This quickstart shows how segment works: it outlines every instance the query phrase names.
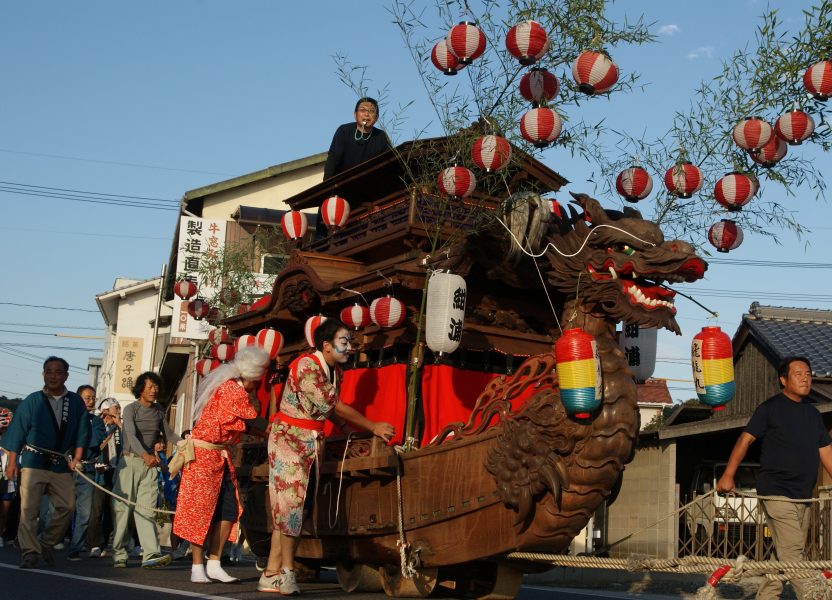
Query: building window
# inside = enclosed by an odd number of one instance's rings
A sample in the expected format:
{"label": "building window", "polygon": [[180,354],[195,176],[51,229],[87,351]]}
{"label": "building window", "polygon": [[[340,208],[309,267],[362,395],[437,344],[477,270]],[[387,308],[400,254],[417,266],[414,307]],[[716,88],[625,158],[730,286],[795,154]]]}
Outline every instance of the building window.
{"label": "building window", "polygon": [[288,261],[288,255],[284,254],[275,254],[267,253],[262,255],[261,256],[261,268],[260,272],[264,274],[277,274],[284,268]]}

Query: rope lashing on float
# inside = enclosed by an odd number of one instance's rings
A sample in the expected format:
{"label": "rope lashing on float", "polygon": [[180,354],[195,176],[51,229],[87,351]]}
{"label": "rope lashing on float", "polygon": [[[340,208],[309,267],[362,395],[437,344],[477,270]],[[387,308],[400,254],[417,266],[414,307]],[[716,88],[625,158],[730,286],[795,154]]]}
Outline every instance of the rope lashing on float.
{"label": "rope lashing on float", "polygon": [[401,575],[407,579],[411,579],[418,573],[418,549],[414,551],[405,536],[403,499],[401,483],[402,476],[400,455],[411,450],[415,444],[415,438],[409,436],[403,445],[393,447],[397,454],[396,471],[397,505],[398,515],[398,530],[399,538],[397,542],[400,558],[400,567]]}

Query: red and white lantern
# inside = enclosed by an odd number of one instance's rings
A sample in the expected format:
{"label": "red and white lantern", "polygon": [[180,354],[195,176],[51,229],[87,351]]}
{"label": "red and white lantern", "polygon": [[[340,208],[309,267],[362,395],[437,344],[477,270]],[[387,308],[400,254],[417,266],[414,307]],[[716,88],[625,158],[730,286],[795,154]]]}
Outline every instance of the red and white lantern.
{"label": "red and white lantern", "polygon": [[187,303],[187,311],[190,316],[196,320],[201,320],[207,316],[211,309],[210,305],[204,300],[200,298],[196,298]]}
{"label": "red and white lantern", "polygon": [[832,95],[832,62],[828,61],[821,61],[809,67],[804,74],[803,78],[803,82],[806,89],[816,100],[825,101]]}
{"label": "red and white lantern", "polygon": [[604,53],[592,51],[585,51],[579,55],[573,65],[572,70],[573,77],[580,91],[590,96],[607,92],[618,80],[619,74],[617,65]]}
{"label": "red and white lantern", "polygon": [[753,117],[741,121],[735,125],[732,132],[732,136],[736,144],[747,151],[756,152],[768,143],[773,135],[773,129],[769,123],[759,118]]}
{"label": "red and white lantern", "polygon": [[237,352],[241,349],[250,346],[257,346],[257,340],[255,336],[250,334],[245,334],[237,338],[234,343],[235,352]]}
{"label": "red and white lantern", "polygon": [[176,295],[183,300],[188,300],[197,294],[197,284],[193,281],[188,279],[184,279],[176,282],[173,290]]}
{"label": "red and white lantern", "polygon": [[334,195],[325,200],[321,207],[321,214],[323,222],[328,229],[337,229],[344,226],[349,219],[350,211],[350,205],[344,198]]}
{"label": "red and white lantern", "polygon": [[438,179],[438,186],[440,191],[447,196],[458,198],[464,198],[470,195],[476,187],[476,179],[472,171],[464,167],[454,166],[445,169],[440,172]]}
{"label": "red and white lantern", "polygon": [[771,168],[787,155],[787,143],[779,137],[775,135],[759,152],[751,152],[750,156],[752,160],[766,168]]}
{"label": "red and white lantern", "polygon": [[327,317],[320,315],[315,315],[307,319],[304,326],[304,332],[305,338],[309,347],[315,348],[314,333],[318,326],[327,320]]}
{"label": "red and white lantern", "polygon": [[689,162],[685,161],[670,168],[666,171],[664,179],[666,187],[671,194],[683,198],[689,198],[700,189],[703,183],[703,176],[701,170],[696,166]]}
{"label": "red and white lantern", "polygon": [[547,70],[542,68],[533,68],[521,78],[519,87],[521,95],[535,107],[550,101],[557,96],[559,89],[559,83],[556,76]]}
{"label": "red and white lantern", "polygon": [[431,60],[435,67],[440,70],[444,74],[448,76],[456,75],[459,70],[463,69],[467,65],[460,63],[459,59],[448,49],[447,40],[443,38],[434,45],[431,54]]}
{"label": "red and white lantern", "polygon": [[284,336],[278,331],[271,328],[266,328],[258,331],[256,338],[257,345],[263,348],[269,355],[270,359],[274,359],[282,349],[284,344]]}
{"label": "red and white lantern", "polygon": [[631,166],[620,173],[616,179],[616,191],[629,202],[637,202],[645,198],[652,192],[653,184],[651,176],[644,168],[636,166]]}
{"label": "red and white lantern", "polygon": [[344,308],[340,313],[340,320],[349,327],[350,327],[356,330],[369,326],[372,321],[370,310],[367,306],[356,303],[352,306]]}
{"label": "red and white lantern", "polygon": [[474,23],[463,21],[451,28],[446,38],[446,42],[448,50],[459,59],[459,62],[464,65],[470,64],[484,52],[486,47],[486,39],[483,33]]}
{"label": "red and white lantern", "polygon": [[508,164],[511,158],[512,151],[511,146],[505,138],[494,135],[487,135],[476,139],[472,147],[471,155],[475,164],[488,172],[500,170]]}
{"label": "red and white lantern", "polygon": [[714,196],[718,203],[730,211],[738,211],[751,200],[759,188],[759,182],[753,175],[745,173],[733,172],[724,176],[717,181],[714,188]]}
{"label": "red and white lantern", "polygon": [[391,328],[400,325],[404,320],[406,316],[405,305],[399,300],[389,295],[384,297],[375,299],[371,304],[370,309],[372,321],[377,325],[384,328]]}
{"label": "red and white lantern", "polygon": [[531,65],[541,58],[550,49],[550,41],[546,31],[537,21],[529,20],[517,24],[508,31],[506,38],[506,47],[509,53],[520,61],[521,65]]}
{"label": "red and white lantern", "polygon": [[210,352],[212,357],[220,361],[225,362],[233,359],[235,354],[235,346],[229,343],[225,343],[212,346]]}
{"label": "red and white lantern", "polygon": [[308,223],[306,215],[299,211],[290,211],[283,214],[281,225],[285,236],[289,239],[294,240],[301,240],[305,235],[308,228]]}
{"label": "red and white lantern", "polygon": [[531,109],[522,116],[520,123],[521,133],[525,139],[538,148],[545,148],[556,140],[560,135],[562,128],[562,122],[560,117],[555,111],[548,108],[541,107]]}
{"label": "red and white lantern", "polygon": [[229,330],[223,327],[219,327],[211,330],[208,334],[208,339],[210,343],[215,345],[229,342],[231,338]]}
{"label": "red and white lantern", "polygon": [[743,232],[734,220],[723,219],[711,226],[708,233],[709,242],[716,248],[718,252],[726,253],[739,247],[743,240]]}
{"label": "red and white lantern", "polygon": [[779,115],[775,123],[775,135],[791,145],[799,145],[813,134],[815,127],[814,119],[804,111],[796,110]]}
{"label": "red and white lantern", "polygon": [[205,358],[196,361],[195,366],[197,373],[203,377],[207,375],[213,370],[220,366],[220,361],[216,359]]}

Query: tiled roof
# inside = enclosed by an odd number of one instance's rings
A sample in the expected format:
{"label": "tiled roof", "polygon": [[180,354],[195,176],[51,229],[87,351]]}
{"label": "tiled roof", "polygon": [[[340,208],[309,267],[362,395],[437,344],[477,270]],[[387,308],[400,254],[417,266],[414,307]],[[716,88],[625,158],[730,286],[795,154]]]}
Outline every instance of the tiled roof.
{"label": "tiled roof", "polygon": [[637,399],[638,403],[653,403],[672,404],[672,399],[665,380],[651,378],[642,383],[637,384]]}

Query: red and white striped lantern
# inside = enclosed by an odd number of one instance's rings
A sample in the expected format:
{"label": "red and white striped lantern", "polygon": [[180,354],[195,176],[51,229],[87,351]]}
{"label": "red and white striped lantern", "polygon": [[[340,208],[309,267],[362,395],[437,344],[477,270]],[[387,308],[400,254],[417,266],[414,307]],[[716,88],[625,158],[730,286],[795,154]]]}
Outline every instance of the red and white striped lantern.
{"label": "red and white striped lantern", "polygon": [[366,306],[357,303],[352,306],[346,307],[340,312],[340,320],[349,327],[357,330],[361,328],[366,327],[372,322],[370,309]]}
{"label": "red and white striped lantern", "polygon": [[521,78],[519,87],[521,95],[535,107],[539,105],[550,101],[557,96],[559,89],[559,83],[556,76],[547,70],[542,68],[533,68]]}
{"label": "red and white striped lantern", "polygon": [[191,298],[197,294],[197,286],[194,281],[187,279],[176,281],[173,291],[180,299],[186,300]]}
{"label": "red and white striped lantern", "polygon": [[404,320],[406,316],[405,305],[399,300],[389,295],[384,297],[375,299],[371,304],[370,309],[372,321],[377,325],[384,328],[391,328],[400,325]]}
{"label": "red and white striped lantern", "polygon": [[511,158],[512,151],[511,146],[505,138],[494,135],[486,135],[476,139],[472,147],[471,155],[475,164],[488,172],[500,170],[508,164]]}
{"label": "red and white striped lantern", "polygon": [[734,220],[723,219],[711,226],[708,233],[709,242],[716,248],[718,252],[726,253],[739,247],[743,240],[743,232]]}
{"label": "red and white striped lantern", "polygon": [[550,49],[550,40],[546,31],[537,21],[529,20],[517,24],[507,32],[506,41],[506,47],[509,53],[520,61],[521,65],[531,65],[541,58]]}
{"label": "red and white striped lantern", "polygon": [[631,166],[620,173],[616,179],[616,191],[629,202],[637,202],[645,198],[652,192],[653,184],[652,179],[648,172],[643,168],[638,166]]}
{"label": "red and white striped lantern", "polygon": [[803,82],[806,89],[816,100],[825,101],[832,95],[832,62],[824,60],[809,67],[804,74],[803,78]]}
{"label": "red and white striped lantern", "polygon": [[215,345],[229,342],[231,338],[229,330],[223,327],[219,327],[211,330],[208,334],[208,339],[210,343]]}
{"label": "red and white striped lantern", "polygon": [[759,188],[759,182],[753,175],[745,173],[733,172],[724,176],[717,181],[714,188],[714,196],[718,203],[730,211],[738,211],[751,200]]}
{"label": "red and white striped lantern", "polygon": [[786,156],[788,147],[786,142],[776,135],[758,152],[753,152],[749,153],[752,160],[766,168],[771,168]]}
{"label": "red and white striped lantern", "polygon": [[448,76],[456,75],[459,70],[463,69],[467,65],[460,63],[459,59],[448,49],[447,40],[443,38],[436,43],[433,48],[431,54],[431,60],[435,67],[440,70],[444,74]]}
{"label": "red and white striped lantern", "polygon": [[458,198],[464,198],[470,195],[476,187],[476,179],[472,171],[464,167],[454,166],[445,169],[440,172],[438,179],[438,186],[440,191],[447,196]]}
{"label": "red and white striped lantern", "polygon": [[521,133],[525,139],[538,148],[545,148],[558,138],[562,129],[562,122],[560,117],[555,111],[548,108],[541,107],[531,109],[524,114],[521,119],[520,124]]}
{"label": "red and white striped lantern", "polygon": [[315,348],[314,333],[318,326],[327,320],[327,317],[320,315],[314,315],[306,320],[304,327],[304,332],[305,338],[309,347]]}
{"label": "red and white striped lantern", "polygon": [[257,346],[257,341],[256,336],[249,334],[244,334],[236,339],[234,343],[235,352],[237,352],[241,349],[250,346]]}
{"label": "red and white striped lantern", "polygon": [[779,116],[775,123],[775,135],[791,145],[799,145],[813,134],[815,128],[815,124],[813,118],[805,112],[800,110],[794,110]]}
{"label": "red and white striped lantern", "polygon": [[689,198],[700,189],[703,183],[703,176],[701,170],[696,166],[689,162],[685,161],[670,168],[666,171],[664,179],[666,187],[671,194],[683,198]]}
{"label": "red and white striped lantern", "polygon": [[732,132],[732,136],[736,144],[747,151],[756,152],[768,143],[773,135],[773,129],[769,123],[760,118],[752,117],[743,120],[736,124]]}
{"label": "red and white striped lantern", "polygon": [[618,80],[619,74],[617,65],[604,53],[592,51],[584,51],[577,58],[573,65],[572,70],[573,77],[580,91],[590,96],[607,92]]}
{"label": "red and white striped lantern", "polygon": [[233,359],[235,354],[235,346],[229,343],[225,343],[212,346],[210,352],[211,356],[216,359],[225,362]]}
{"label": "red and white striped lantern", "polygon": [[197,360],[195,364],[195,368],[198,374],[204,377],[210,373],[213,370],[220,366],[220,361],[216,359],[204,358],[203,359]]}
{"label": "red and white striped lantern", "polygon": [[201,320],[207,316],[211,309],[210,305],[204,300],[198,297],[193,300],[189,301],[187,305],[187,311],[190,316],[196,320]]}
{"label": "red and white striped lantern", "polygon": [[474,23],[463,21],[451,28],[446,38],[446,42],[448,50],[459,59],[459,62],[464,65],[470,64],[484,52],[486,47],[486,39],[484,34]]}
{"label": "red and white striped lantern", "polygon": [[349,219],[350,211],[350,205],[345,199],[336,195],[333,195],[325,200],[321,207],[321,214],[323,222],[328,229],[336,229],[344,226]]}
{"label": "red and white striped lantern", "polygon": [[284,234],[288,239],[295,240],[299,240],[303,238],[307,232],[308,224],[307,218],[305,214],[299,211],[288,211],[282,216],[281,224]]}
{"label": "red and white striped lantern", "polygon": [[284,337],[280,332],[272,328],[266,328],[258,331],[256,338],[257,345],[263,348],[269,355],[270,359],[274,359],[282,349],[284,344]]}

